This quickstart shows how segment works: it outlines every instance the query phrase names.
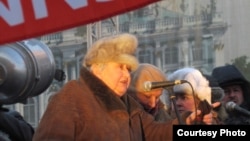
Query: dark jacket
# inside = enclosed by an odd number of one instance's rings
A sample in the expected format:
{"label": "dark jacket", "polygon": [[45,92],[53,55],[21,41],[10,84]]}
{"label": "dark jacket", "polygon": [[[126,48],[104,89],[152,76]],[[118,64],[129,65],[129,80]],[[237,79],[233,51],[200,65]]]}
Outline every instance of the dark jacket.
{"label": "dark jacket", "polygon": [[[230,86],[231,85],[235,84],[240,85],[243,91],[244,101],[240,106],[245,109],[248,110],[250,110],[250,84],[249,82],[237,68],[233,65],[227,65],[223,66],[217,67],[213,69],[212,75],[218,82],[220,87]],[[250,124],[250,120],[249,117],[242,115],[244,114],[237,113],[237,111],[227,111],[229,115],[228,114],[228,118],[225,121],[226,124]]]}
{"label": "dark jacket", "polygon": [[33,133],[34,135],[34,130],[32,126],[24,120],[20,113],[19,113],[16,111],[10,110],[6,108],[2,107],[0,109],[0,131],[4,133],[1,133],[2,140],[4,134],[7,134],[9,139],[12,141],[32,141]]}
{"label": "dark jacket", "polygon": [[125,95],[121,98],[117,97],[112,90],[107,87],[104,83],[97,78],[86,69],[82,67],[81,72],[81,76],[79,81],[75,80],[69,82],[63,87],[61,91],[54,95],[50,101],[47,108],[35,133],[33,141],[76,141],[145,141],[143,140],[152,141],[162,141],[160,140],[168,141],[172,141],[172,126],[173,122],[162,123],[160,124],[154,121],[152,116],[144,112],[142,108],[132,97]]}

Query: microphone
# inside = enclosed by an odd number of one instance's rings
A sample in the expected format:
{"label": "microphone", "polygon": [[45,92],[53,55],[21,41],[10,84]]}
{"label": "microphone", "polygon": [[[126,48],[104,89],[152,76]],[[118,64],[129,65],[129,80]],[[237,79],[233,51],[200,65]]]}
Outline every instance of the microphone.
{"label": "microphone", "polygon": [[239,106],[235,103],[231,101],[227,103],[226,104],[225,106],[227,110],[232,111],[234,110],[247,116],[250,116],[250,112],[247,110]]}
{"label": "microphone", "polygon": [[152,82],[148,81],[144,82],[144,90],[147,91],[151,91],[153,89],[159,88],[170,87],[175,85],[182,84],[188,82],[185,80],[177,80],[173,81],[166,81],[156,82]]}

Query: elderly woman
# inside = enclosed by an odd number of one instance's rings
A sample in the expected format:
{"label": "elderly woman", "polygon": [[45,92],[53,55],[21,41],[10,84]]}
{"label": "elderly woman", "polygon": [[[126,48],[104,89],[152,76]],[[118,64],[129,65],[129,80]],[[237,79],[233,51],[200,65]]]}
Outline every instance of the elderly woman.
{"label": "elderly woman", "polygon": [[[135,36],[125,33],[117,35],[103,38],[94,43],[85,56],[79,80],[74,80],[70,81],[56,94],[52,97],[38,127],[34,136],[33,141],[63,141],[92,141],[96,140],[115,141],[130,141],[157,140],[172,141],[172,125],[179,122],[175,121],[160,124],[153,121],[153,117],[146,113],[136,101],[125,93],[130,83],[130,73],[136,69],[138,65],[138,62],[134,55],[137,47],[137,40]],[[192,114],[185,120],[188,125],[194,119],[194,115]]]}

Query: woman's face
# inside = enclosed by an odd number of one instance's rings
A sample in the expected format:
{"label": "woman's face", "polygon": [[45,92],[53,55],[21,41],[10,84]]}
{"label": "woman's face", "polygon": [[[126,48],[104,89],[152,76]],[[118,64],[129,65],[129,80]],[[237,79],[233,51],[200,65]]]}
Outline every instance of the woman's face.
{"label": "woman's face", "polygon": [[100,79],[111,89],[119,96],[122,97],[120,96],[124,95],[127,90],[128,87],[131,80],[130,75],[130,69],[127,65],[114,62],[108,62],[110,63],[100,64],[94,64],[92,67],[92,72]]}
{"label": "woman's face", "polygon": [[[194,111],[195,109],[195,102],[193,96],[191,94],[177,93],[175,94],[176,106],[176,107],[179,113],[182,113],[186,111]],[[174,109],[173,105],[172,103],[173,111]]]}

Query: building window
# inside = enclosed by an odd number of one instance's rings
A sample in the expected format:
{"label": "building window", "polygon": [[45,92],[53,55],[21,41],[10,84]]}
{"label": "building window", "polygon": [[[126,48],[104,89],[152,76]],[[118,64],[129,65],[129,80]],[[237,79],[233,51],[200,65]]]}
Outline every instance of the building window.
{"label": "building window", "polygon": [[193,61],[202,61],[203,60],[202,55],[202,47],[193,47],[192,50],[193,57]]}
{"label": "building window", "polygon": [[41,37],[41,41],[46,43],[47,44],[54,43],[58,43],[62,41],[63,39],[62,33],[61,32],[57,32],[59,33],[56,33],[45,35]]}
{"label": "building window", "polygon": [[153,59],[152,58],[153,54],[153,50],[151,49],[142,49],[144,50],[139,50],[139,52],[138,57],[139,55],[138,59],[139,57],[139,62],[142,63],[153,63]]}
{"label": "building window", "polygon": [[166,65],[173,64],[177,64],[179,62],[178,53],[178,48],[176,47],[167,47],[166,49],[165,47],[164,54],[164,62]]}
{"label": "building window", "polygon": [[214,56],[213,46],[212,48],[213,44],[213,40],[210,36],[210,38],[204,38],[203,41],[203,57],[206,62],[206,63],[213,64],[213,61],[215,57]]}
{"label": "building window", "polygon": [[35,107],[35,103],[33,98],[29,98],[28,100],[27,98],[27,105],[26,103],[23,107],[24,111],[24,119],[34,127],[36,127],[37,121],[36,122],[36,118],[35,114],[36,116]]}

